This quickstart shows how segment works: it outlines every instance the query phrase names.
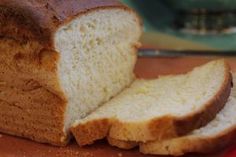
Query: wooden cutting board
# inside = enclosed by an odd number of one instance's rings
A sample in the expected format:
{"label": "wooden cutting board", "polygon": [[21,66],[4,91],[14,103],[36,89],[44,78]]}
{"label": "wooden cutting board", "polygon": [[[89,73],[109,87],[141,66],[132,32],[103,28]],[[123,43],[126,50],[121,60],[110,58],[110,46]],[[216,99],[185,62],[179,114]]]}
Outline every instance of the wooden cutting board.
{"label": "wooden cutting board", "polygon": [[[76,145],[75,141],[73,141],[66,147],[56,147],[44,144],[40,144],[32,141],[16,137],[0,134],[0,157],[152,157],[139,153],[137,149],[126,151],[115,148],[108,145],[105,140],[98,142],[91,146],[80,148]],[[202,64],[208,61],[217,58],[201,57],[194,58],[192,57],[185,58],[181,57],[173,58],[168,58],[139,58],[136,67],[135,72],[139,78],[153,78],[159,75],[170,74],[176,74],[186,72],[190,70],[195,66]],[[236,157],[236,145],[233,145],[224,150],[220,150],[214,154],[204,155],[190,154],[184,157]],[[226,58],[230,65],[233,71],[236,71],[236,58]]]}

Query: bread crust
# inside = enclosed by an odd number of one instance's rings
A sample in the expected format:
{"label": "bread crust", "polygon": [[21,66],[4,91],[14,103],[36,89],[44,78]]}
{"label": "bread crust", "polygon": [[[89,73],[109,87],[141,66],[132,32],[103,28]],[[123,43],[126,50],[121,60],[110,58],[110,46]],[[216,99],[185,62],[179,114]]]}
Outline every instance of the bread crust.
{"label": "bread crust", "polygon": [[208,137],[187,136],[182,137],[174,139],[163,141],[152,142],[150,143],[144,144],[140,144],[140,152],[147,154],[169,155],[180,156],[190,152],[201,153],[208,153],[219,150],[228,146],[234,142],[235,142],[236,134],[236,126],[232,126],[232,127],[226,130],[220,134],[214,136]]}
{"label": "bread crust", "polygon": [[[230,94],[232,85],[232,78],[229,65],[224,61],[225,73],[226,71],[224,81],[220,89],[214,97],[206,104],[205,104],[203,108],[195,112],[190,113],[186,116],[179,118],[180,117],[167,116],[146,121],[140,122],[134,123],[136,122],[122,122],[116,119],[112,119],[104,128],[110,128],[105,134],[103,131],[103,135],[96,138],[91,137],[91,131],[89,135],[85,132],[77,134],[82,128],[86,126],[86,124],[80,124],[73,126],[72,132],[80,146],[92,143],[93,141],[104,138],[108,136],[116,140],[121,141],[145,142],[157,140],[162,140],[176,137],[184,135],[190,132],[195,129],[199,128],[205,125],[210,121],[214,119],[216,115],[224,106]],[[81,141],[81,135],[83,135],[83,141]],[[96,122],[100,122],[97,119]]]}
{"label": "bread crust", "polygon": [[58,0],[26,0],[22,1],[16,0],[0,0],[0,23],[1,25],[0,36],[5,36],[20,40],[20,41],[25,40],[35,40],[39,41],[42,45],[48,49],[55,49],[53,42],[55,33],[59,27],[66,24],[76,17],[80,16],[93,10],[112,8],[119,8],[131,11],[132,10],[122,4],[117,0],[68,0],[64,1]]}
{"label": "bread crust", "polygon": [[136,142],[128,141],[124,141],[115,139],[108,136],[107,139],[108,143],[112,146],[117,147],[122,149],[126,149],[127,150],[132,149],[138,146],[139,144]]}
{"label": "bread crust", "polygon": [[[131,9],[123,5],[117,0],[33,0],[0,0],[0,52],[5,52],[0,54],[0,87],[7,91],[14,89],[18,90],[8,97],[0,91],[0,132],[28,138],[43,143],[50,143],[56,145],[64,145],[68,142],[70,137],[64,129],[65,113],[67,103],[67,99],[63,90],[59,83],[58,69],[59,53],[55,50],[54,41],[54,37],[57,30],[62,26],[66,24],[75,18],[102,9],[120,9],[134,13]],[[38,108],[42,109],[42,115],[27,113],[27,110],[37,111]],[[13,119],[9,120],[9,117],[13,117],[17,114],[21,120]],[[9,113],[4,112],[1,108],[6,108],[7,105]],[[44,119],[44,117],[50,117],[50,119],[38,121],[40,119]],[[28,98],[22,99],[21,95],[27,95]],[[45,102],[38,99],[39,98],[49,100]],[[17,113],[9,112],[15,110],[19,109]],[[14,98],[15,102],[6,99]],[[40,125],[44,130],[36,128]],[[26,82],[34,82],[31,84],[26,84]],[[19,103],[18,106],[14,104]],[[15,121],[21,121],[18,123]]]}
{"label": "bread crust", "polygon": [[57,54],[53,52],[47,52],[51,57],[44,56],[40,59],[34,57],[34,51],[40,46],[38,43],[30,42],[22,44],[12,39],[5,38],[0,40],[0,52],[5,52],[0,55],[0,104],[0,132],[7,133],[13,135],[20,136],[44,143],[50,143],[56,145],[64,145],[68,142],[69,138],[64,129],[64,114],[66,106],[66,100],[56,92],[60,89],[57,81],[57,77],[55,73],[54,67],[43,68],[49,63],[50,65],[57,61]]}

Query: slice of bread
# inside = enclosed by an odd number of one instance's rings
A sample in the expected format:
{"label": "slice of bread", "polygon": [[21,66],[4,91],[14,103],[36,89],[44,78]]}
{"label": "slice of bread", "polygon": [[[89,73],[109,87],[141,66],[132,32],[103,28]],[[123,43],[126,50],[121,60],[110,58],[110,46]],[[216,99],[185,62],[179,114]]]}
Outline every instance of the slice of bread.
{"label": "slice of bread", "polygon": [[196,68],[187,74],[166,76],[153,80],[137,80],[128,88],[119,95],[91,114],[84,119],[78,121],[72,126],[71,130],[79,145],[84,145],[93,143],[94,141],[108,136],[114,139],[127,141],[142,142],[167,139],[180,136],[188,133],[193,130],[205,125],[214,118],[217,113],[223,108],[230,94],[232,79],[229,66],[222,60],[216,60]]}
{"label": "slice of bread", "polygon": [[215,151],[230,144],[235,141],[236,137],[236,100],[234,97],[230,97],[223,110],[217,115],[215,119],[208,124],[206,126],[196,130],[189,134],[189,135],[177,138],[162,141],[148,142],[150,143],[140,144],[140,152],[147,154],[170,155],[179,156],[189,152],[205,153]]}
{"label": "slice of bread", "polygon": [[[139,146],[139,143],[130,141],[124,141],[115,139],[108,136],[107,139],[108,143],[113,146],[123,149],[131,149],[135,147]],[[236,99],[236,86],[235,88],[236,80],[236,73],[233,73],[233,81],[234,87],[232,88],[231,97],[234,97],[232,98],[231,103],[235,101],[236,100],[232,100],[235,99]],[[168,154],[168,151],[163,149],[163,147],[165,145],[162,145],[164,142],[155,142],[160,144],[156,144],[156,150],[160,152],[160,153],[163,152],[164,154]],[[148,148],[148,144],[146,144],[142,144],[142,147],[145,151],[146,145],[147,145],[147,149]],[[166,140],[170,142],[167,143],[166,141],[167,145],[168,143],[170,144],[172,140]],[[220,114],[222,114],[223,111],[222,110]],[[230,103],[229,101],[226,103]],[[173,154],[171,155],[175,155],[177,154]],[[215,119],[214,119],[215,121],[217,120]],[[225,132],[226,134],[228,133],[226,132]],[[185,137],[186,136],[182,137],[185,138]],[[165,146],[168,147],[168,145]],[[216,137],[217,139],[217,134]],[[183,147],[184,149],[184,144]],[[159,146],[163,146],[162,147],[161,147]],[[179,139],[181,139],[180,137]],[[180,149],[179,151],[181,151]]]}
{"label": "slice of bread", "polygon": [[[113,146],[123,149],[131,149],[136,147],[139,146],[139,143],[130,141],[125,141],[112,138],[108,136],[107,139],[108,143]],[[235,72],[231,75],[233,75],[233,83],[234,87],[232,88],[231,95],[232,97],[236,98],[236,87],[235,89],[236,81],[236,74]],[[161,147],[158,147],[158,151],[159,149]],[[165,152],[167,153],[166,150]]]}
{"label": "slice of bread", "polygon": [[36,141],[58,145],[64,145],[70,140],[70,133],[69,129],[76,120],[82,118],[116,95],[133,82],[135,78],[133,71],[137,56],[136,52],[139,45],[138,41],[142,31],[141,23],[135,12],[117,0],[1,0],[0,3],[0,107],[0,132],[28,138]]}

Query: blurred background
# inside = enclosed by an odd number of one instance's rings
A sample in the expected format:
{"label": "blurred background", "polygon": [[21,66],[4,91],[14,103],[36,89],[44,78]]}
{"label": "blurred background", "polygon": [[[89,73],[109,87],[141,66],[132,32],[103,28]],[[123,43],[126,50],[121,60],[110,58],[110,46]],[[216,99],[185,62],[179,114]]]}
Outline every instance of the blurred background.
{"label": "blurred background", "polygon": [[227,51],[232,51],[236,50],[236,0],[121,0],[139,12],[137,13],[142,17],[144,24],[144,30],[145,32],[142,38],[142,42],[145,48],[153,48],[173,50],[200,50]]}

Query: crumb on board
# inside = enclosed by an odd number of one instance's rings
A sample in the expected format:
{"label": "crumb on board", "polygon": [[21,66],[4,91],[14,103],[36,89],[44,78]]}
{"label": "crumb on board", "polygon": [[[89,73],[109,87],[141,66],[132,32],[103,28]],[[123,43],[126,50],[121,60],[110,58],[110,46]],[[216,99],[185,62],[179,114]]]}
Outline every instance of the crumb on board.
{"label": "crumb on board", "polygon": [[71,150],[69,148],[69,150],[62,148],[61,149],[61,150],[56,153],[55,156],[56,157],[66,157],[64,156],[69,157],[94,157],[94,155],[92,153],[88,152],[82,152]]}
{"label": "crumb on board", "polygon": [[2,136],[2,134],[0,134],[0,139]]}
{"label": "crumb on board", "polygon": [[0,81],[0,86],[3,85],[1,86],[6,85],[6,82],[2,81]]}
{"label": "crumb on board", "polygon": [[122,153],[118,153],[118,157],[122,157],[124,155]]}

